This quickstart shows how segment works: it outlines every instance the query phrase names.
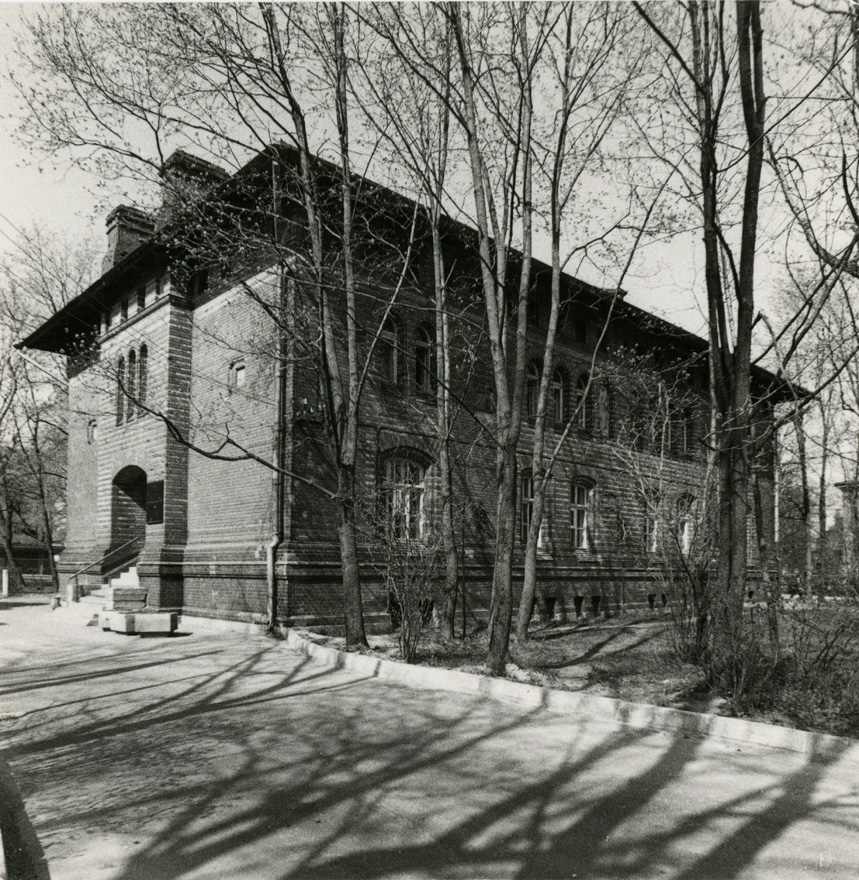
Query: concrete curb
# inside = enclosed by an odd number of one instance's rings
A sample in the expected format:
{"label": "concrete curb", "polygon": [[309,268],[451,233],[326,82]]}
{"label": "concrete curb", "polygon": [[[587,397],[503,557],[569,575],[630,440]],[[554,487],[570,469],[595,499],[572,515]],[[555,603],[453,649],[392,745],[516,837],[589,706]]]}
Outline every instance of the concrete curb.
{"label": "concrete curb", "polygon": [[735,718],[629,702],[606,697],[559,690],[438,667],[416,666],[357,653],[346,652],[317,644],[290,630],[286,636],[289,647],[326,665],[381,679],[462,693],[480,695],[526,707],[541,708],[554,713],[574,715],[621,724],[635,728],[700,736],[711,736],[801,753],[813,760],[846,762],[859,768],[859,741],[834,735],[814,733]]}

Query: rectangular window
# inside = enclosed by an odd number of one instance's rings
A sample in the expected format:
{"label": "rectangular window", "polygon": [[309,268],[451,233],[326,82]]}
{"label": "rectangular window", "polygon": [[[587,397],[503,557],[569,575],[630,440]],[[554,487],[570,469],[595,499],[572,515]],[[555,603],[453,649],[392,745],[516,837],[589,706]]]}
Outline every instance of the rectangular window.
{"label": "rectangular window", "polygon": [[551,402],[553,420],[557,424],[561,424],[565,421],[564,404],[564,383],[561,375],[557,370],[551,386],[552,404]]}
{"label": "rectangular window", "polygon": [[520,540],[524,546],[527,541],[528,535],[533,514],[533,506],[534,502],[533,491],[533,479],[529,476],[522,476],[520,484]]}
{"label": "rectangular window", "polygon": [[571,523],[571,543],[574,549],[588,549],[590,544],[592,488],[584,483],[573,483],[571,489],[570,519]]}
{"label": "rectangular window", "polygon": [[147,524],[159,524],[164,522],[164,482],[162,480],[153,482],[147,483],[146,490],[146,520]]}
{"label": "rectangular window", "polygon": [[129,300],[127,296],[122,298],[120,306],[120,315],[121,321],[125,321],[128,319],[129,309]]}
{"label": "rectangular window", "polygon": [[642,500],[642,542],[644,551],[649,554],[657,553],[659,543],[659,512],[660,502],[659,498],[651,498],[651,500]]}
{"label": "rectangular window", "polygon": [[[534,514],[534,485],[533,478],[529,475],[521,477],[520,488],[520,539],[524,547],[527,542],[528,534]],[[544,508],[537,540],[537,548],[543,548],[545,544],[546,508],[544,504]]]}
{"label": "rectangular window", "polygon": [[141,285],[137,291],[137,311],[139,312],[143,311],[146,307],[146,289],[144,285]]}
{"label": "rectangular window", "polygon": [[233,362],[230,366],[228,384],[230,390],[245,388],[247,378],[246,367],[244,360]]}
{"label": "rectangular window", "polygon": [[405,458],[391,458],[386,462],[383,496],[387,526],[390,531],[390,536],[396,539],[420,540],[424,532],[424,509],[425,475],[424,468],[417,463]]}

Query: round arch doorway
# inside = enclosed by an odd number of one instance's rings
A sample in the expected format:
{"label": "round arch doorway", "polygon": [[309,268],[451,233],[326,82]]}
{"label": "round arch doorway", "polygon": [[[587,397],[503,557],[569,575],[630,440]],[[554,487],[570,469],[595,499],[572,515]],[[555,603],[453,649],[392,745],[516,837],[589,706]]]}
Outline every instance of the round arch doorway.
{"label": "round arch doorway", "polygon": [[112,488],[111,523],[111,548],[117,549],[134,541],[128,548],[129,553],[138,552],[144,543],[146,535],[146,525],[147,479],[146,472],[134,465],[121,469],[113,479]]}

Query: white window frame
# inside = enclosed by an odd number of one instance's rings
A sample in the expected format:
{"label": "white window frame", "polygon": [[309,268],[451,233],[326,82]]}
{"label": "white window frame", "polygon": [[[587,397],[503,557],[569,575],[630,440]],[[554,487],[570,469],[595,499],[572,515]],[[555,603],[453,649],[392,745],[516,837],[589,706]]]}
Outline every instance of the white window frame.
{"label": "white window frame", "polygon": [[578,377],[576,383],[575,404],[576,408],[575,419],[575,424],[578,430],[585,432],[591,432],[593,427],[592,423],[593,419],[593,409],[591,399],[593,391],[593,386],[589,387],[590,377],[588,373],[581,373]]}
{"label": "white window frame", "polygon": [[584,480],[575,480],[571,483],[570,492],[570,537],[572,549],[589,551],[592,541],[594,486]]}
{"label": "white window frame", "polygon": [[[527,544],[528,534],[533,516],[534,504],[534,482],[531,474],[527,473],[520,476],[519,495],[519,536],[523,547]],[[537,549],[545,548],[546,522],[546,507],[544,503],[544,509],[537,541]]]}
{"label": "white window frame", "polygon": [[425,501],[426,491],[426,468],[412,458],[405,456],[391,456],[385,460],[382,492],[386,530],[393,538],[419,541],[424,539],[426,532]]}

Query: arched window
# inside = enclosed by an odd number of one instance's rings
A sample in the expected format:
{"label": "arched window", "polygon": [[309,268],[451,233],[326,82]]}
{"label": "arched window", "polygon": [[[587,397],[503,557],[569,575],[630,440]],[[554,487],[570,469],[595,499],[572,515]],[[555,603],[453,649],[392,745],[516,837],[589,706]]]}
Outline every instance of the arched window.
{"label": "arched window", "polygon": [[128,400],[126,404],[126,421],[131,421],[139,410],[136,404],[138,375],[137,370],[137,355],[133,348],[129,353],[128,358],[126,387],[128,395]]}
{"label": "arched window", "polygon": [[538,407],[539,391],[542,367],[539,361],[533,359],[528,366],[526,377],[526,406],[527,416],[532,419],[536,417]]}
{"label": "arched window", "polygon": [[[138,366],[138,386],[137,390],[139,403],[143,406],[147,404],[148,369],[148,348],[145,344],[140,347]],[[142,408],[138,408],[138,416],[141,417],[145,414]]]}
{"label": "arched window", "polygon": [[378,366],[382,380],[394,384],[398,384],[400,375],[400,361],[401,341],[398,323],[393,315],[389,314],[383,323],[376,346],[378,355]]}
{"label": "arched window", "polygon": [[565,404],[566,394],[566,377],[562,368],[556,368],[553,374],[550,390],[551,398],[551,410],[552,416],[555,422],[561,424],[566,421],[566,408]]}
{"label": "arched window", "polygon": [[589,387],[590,376],[586,373],[582,373],[577,380],[575,404],[576,404],[576,426],[580,431],[589,432],[593,430],[593,389]]}
{"label": "arched window", "polygon": [[125,374],[125,359],[120,357],[117,364],[116,406],[116,426],[121,425],[124,419],[126,398],[124,390]]}
{"label": "arched window", "polygon": [[418,540],[423,537],[425,530],[424,502],[425,498],[425,467],[413,459],[403,456],[396,456],[385,459],[382,489],[382,499],[385,522],[390,537],[397,539],[407,539]]}
{"label": "arched window", "polygon": [[588,549],[592,542],[592,525],[593,487],[591,483],[583,480],[575,480],[571,485],[570,510],[571,544],[574,549]]}
{"label": "arched window", "polygon": [[437,378],[437,366],[435,334],[425,325],[421,325],[416,329],[415,338],[415,391],[420,394],[434,394]]}

